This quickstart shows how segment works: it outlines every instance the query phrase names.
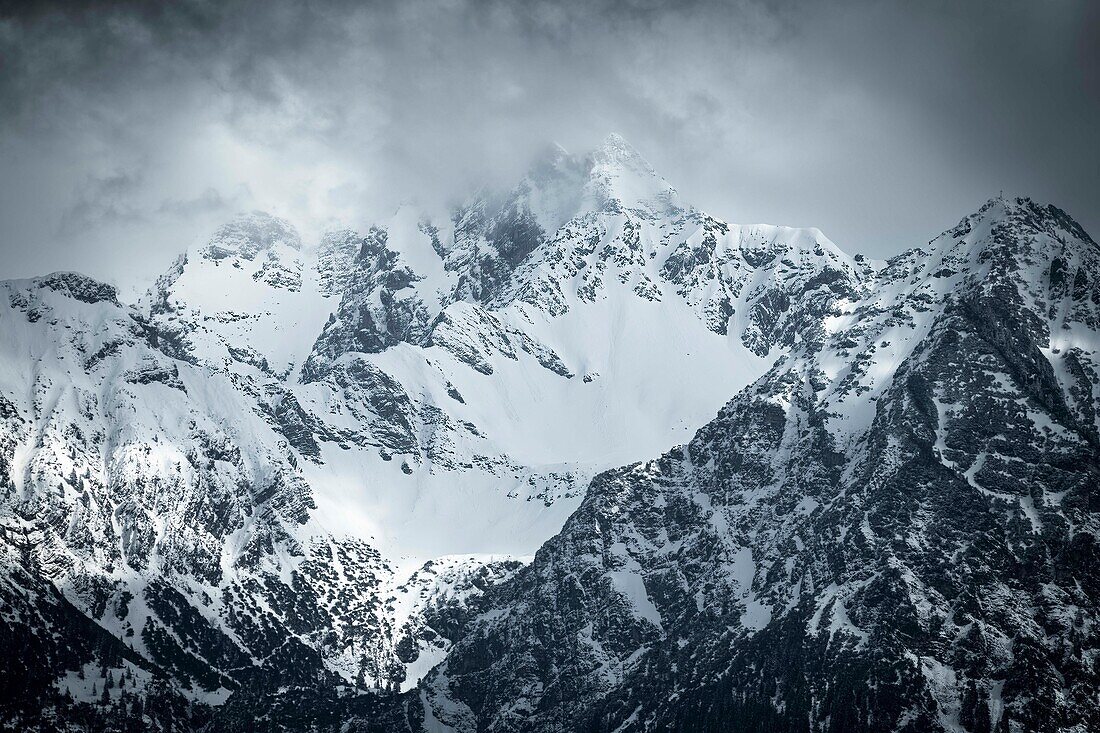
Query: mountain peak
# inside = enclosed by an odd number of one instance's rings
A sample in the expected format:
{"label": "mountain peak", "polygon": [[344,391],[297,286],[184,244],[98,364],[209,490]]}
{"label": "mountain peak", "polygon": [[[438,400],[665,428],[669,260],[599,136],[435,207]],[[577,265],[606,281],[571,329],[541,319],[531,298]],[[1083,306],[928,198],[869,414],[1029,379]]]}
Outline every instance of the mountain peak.
{"label": "mountain peak", "polygon": [[1042,204],[1028,197],[1008,197],[1002,192],[986,201],[976,212],[963,218],[957,226],[945,233],[955,239],[960,239],[973,231],[988,227],[1003,230],[1007,227],[1018,234],[1036,235],[1041,234],[1060,239],[1070,238],[1097,247],[1095,242],[1079,223],[1063,210],[1051,204]]}
{"label": "mountain peak", "polygon": [[52,290],[84,303],[94,303],[104,301],[118,305],[118,294],[116,288],[110,285],[76,272],[60,271],[34,279],[38,287]]}
{"label": "mountain peak", "polygon": [[[543,232],[552,233],[575,216],[596,212],[615,213],[630,211],[650,217],[676,214],[681,209],[675,190],[630,143],[617,133],[610,133],[600,146],[583,155],[572,154],[558,143],[549,143],[535,156],[524,177],[497,202],[490,204],[492,208],[506,212],[510,219],[519,211],[526,211]],[[481,197],[483,204],[493,200]]]}
{"label": "mountain peak", "polygon": [[253,211],[239,214],[216,230],[203,250],[203,255],[209,259],[221,259],[232,256],[238,256],[246,260],[253,260],[259,252],[271,249],[278,244],[282,244],[294,250],[300,250],[302,246],[299,234],[289,222],[283,219],[262,211]]}
{"label": "mountain peak", "polygon": [[592,158],[597,165],[615,165],[629,167],[633,169],[654,172],[652,167],[646,159],[623,137],[617,133],[612,132],[605,138],[603,142],[592,154]]}
{"label": "mountain peak", "polygon": [[680,209],[677,192],[650,164],[638,151],[619,134],[611,132],[602,145],[589,156],[590,167],[588,181],[586,185],[586,197],[595,209],[607,211],[634,210],[656,215],[672,213]]}
{"label": "mountain peak", "polygon": [[616,149],[630,151],[637,155],[637,152],[623,136],[616,132],[610,132],[605,138],[600,148],[609,149]]}

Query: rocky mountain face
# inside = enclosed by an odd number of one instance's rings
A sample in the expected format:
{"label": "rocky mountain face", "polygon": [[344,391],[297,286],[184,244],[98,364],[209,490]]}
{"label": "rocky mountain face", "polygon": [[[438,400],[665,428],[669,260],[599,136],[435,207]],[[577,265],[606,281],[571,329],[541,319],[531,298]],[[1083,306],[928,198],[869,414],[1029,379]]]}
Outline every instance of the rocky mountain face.
{"label": "rocky mountain face", "polygon": [[485,607],[423,689],[429,717],[456,730],[1082,730],[1100,726],[1096,565],[1100,475],[1096,410],[1100,360],[1100,249],[1064,212],[1027,201],[997,199],[922,249],[899,254],[874,273],[863,298],[838,295],[816,338],[805,339],[735,398],[683,448],[596,477],[578,511],[512,580],[490,591]]}
{"label": "rocky mountain face", "polygon": [[881,263],[846,255],[816,230],[731,225],[693,209],[619,136],[585,157],[551,147],[512,190],[479,194],[443,218],[407,206],[365,233],[338,230],[306,244],[287,222],[259,212],[237,218],[179,258],[138,304],[122,303],[113,287],[70,272],[0,285],[0,652],[15,662],[0,671],[0,720],[19,729],[133,730],[570,730],[747,729],[1086,730],[1096,727],[1096,518],[1099,249],[1064,212],[1023,200],[995,200],[929,245]]}

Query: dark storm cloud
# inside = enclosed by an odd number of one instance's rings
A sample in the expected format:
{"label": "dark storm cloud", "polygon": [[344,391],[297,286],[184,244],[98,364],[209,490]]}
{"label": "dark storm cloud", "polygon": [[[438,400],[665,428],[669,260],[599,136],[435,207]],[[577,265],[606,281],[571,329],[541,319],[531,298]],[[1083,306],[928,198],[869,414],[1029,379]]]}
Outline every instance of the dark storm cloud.
{"label": "dark storm cloud", "polygon": [[550,140],[583,150],[613,130],[623,133],[697,206],[732,220],[819,226],[845,249],[882,255],[925,241],[1001,189],[1058,202],[1096,234],[1100,171],[1095,134],[1100,92],[1096,5],[1065,0],[1042,3],[717,2],[512,2],[460,0],[322,4],[295,2],[190,2],[13,4],[0,22],[0,274],[21,275],[64,266],[102,276],[150,275],[203,230],[238,208],[263,207],[287,215],[310,232],[334,222],[362,223],[410,197],[429,203],[460,195],[479,183],[511,180],[534,151]]}

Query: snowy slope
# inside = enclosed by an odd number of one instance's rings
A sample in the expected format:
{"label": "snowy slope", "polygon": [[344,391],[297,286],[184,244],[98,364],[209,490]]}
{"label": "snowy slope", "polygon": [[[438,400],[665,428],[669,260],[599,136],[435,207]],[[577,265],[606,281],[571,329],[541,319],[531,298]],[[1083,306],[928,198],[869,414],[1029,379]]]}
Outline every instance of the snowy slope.
{"label": "snowy slope", "polygon": [[[0,463],[9,478],[0,510],[6,537],[40,536],[30,557],[37,577],[172,682],[167,691],[215,706],[262,677],[293,685],[322,680],[374,689],[413,686],[446,652],[487,587],[511,575],[574,512],[592,475],[686,439],[738,389],[763,374],[777,354],[820,334],[834,297],[861,293],[871,271],[813,230],[731,226],[681,204],[674,191],[623,139],[613,135],[598,151],[579,157],[553,147],[512,190],[479,194],[443,220],[406,206],[367,232],[336,231],[304,244],[289,223],[257,211],[234,219],[182,256],[137,305],[128,305],[108,286],[68,272],[3,284]],[[53,692],[89,688],[55,668]],[[133,676],[115,659],[100,660],[100,692],[107,674]]]}
{"label": "snowy slope", "polygon": [[[1024,200],[995,200],[929,245],[879,264],[846,255],[818,230],[728,223],[693,209],[625,140],[613,135],[599,149],[581,157],[552,146],[510,190],[479,193],[445,217],[406,205],[364,233],[341,229],[304,243],[289,223],[259,212],[238,217],[183,255],[138,304],[121,303],[114,288],[71,272],[0,284],[0,542],[8,604],[0,649],[38,648],[36,667],[7,673],[47,710],[65,710],[123,676],[139,698],[223,720],[251,720],[257,709],[293,717],[308,710],[498,729],[550,727],[564,699],[581,700],[567,715],[601,714],[604,727],[670,726],[714,689],[739,686],[773,661],[761,649],[783,643],[789,666],[830,653],[893,695],[888,679],[904,679],[907,689],[879,702],[886,716],[950,729],[981,706],[1033,717],[1054,709],[1068,721],[1091,707],[1049,700],[1057,674],[1073,696],[1092,678],[1051,659],[1051,645],[1025,623],[1029,608],[1053,608],[1039,621],[1059,640],[1076,609],[1095,608],[1096,591],[1065,556],[1089,557],[1095,519],[1086,488],[1097,479],[1097,247],[1065,213]],[[822,696],[829,666],[809,664],[806,690],[774,671],[778,714],[756,699],[714,713],[846,721]],[[997,651],[995,668],[966,669],[959,645],[971,622]],[[973,622],[955,621],[945,609],[969,584],[988,593],[997,616],[968,607]],[[1010,638],[1024,638],[1058,673],[1027,678]],[[913,614],[909,642],[887,629],[891,614]],[[1006,540],[983,549],[967,544],[968,526]],[[966,560],[960,575],[945,574],[935,557]],[[1021,567],[1045,584],[1014,585]],[[1045,691],[1027,699],[1017,689],[1024,681]],[[576,689],[555,688],[564,669]]]}
{"label": "snowy slope", "polygon": [[[674,191],[620,137],[612,136],[601,150],[578,159],[555,147],[510,193],[479,197],[438,226],[406,208],[366,236],[361,264],[365,272],[348,288],[306,362],[299,400],[348,439],[349,450],[338,455],[328,445],[311,484],[335,488],[318,499],[327,522],[343,531],[366,532],[396,553],[422,556],[467,551],[530,554],[576,505],[581,488],[596,471],[645,456],[686,437],[735,391],[767,369],[770,352],[815,336],[833,293],[856,293],[870,269],[843,254],[819,232],[765,226],[735,227],[677,205]],[[379,414],[371,398],[379,378],[351,378],[348,371],[373,375],[376,369],[400,383],[402,395],[398,404],[383,406],[392,435],[355,435],[357,415]],[[391,477],[363,485],[359,475]],[[507,496],[532,506],[520,509]]]}

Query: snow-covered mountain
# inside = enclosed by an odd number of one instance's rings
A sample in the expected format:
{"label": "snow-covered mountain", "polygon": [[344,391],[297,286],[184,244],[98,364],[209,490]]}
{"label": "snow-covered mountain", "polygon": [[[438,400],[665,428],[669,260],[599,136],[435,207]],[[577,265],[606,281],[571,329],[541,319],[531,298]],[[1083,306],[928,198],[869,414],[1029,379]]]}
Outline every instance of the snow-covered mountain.
{"label": "snow-covered mountain", "polygon": [[[1097,677],[1092,660],[1097,589],[1091,577],[1097,480],[1098,248],[1065,213],[1025,201],[996,200],[929,245],[883,263],[848,256],[816,230],[731,225],[692,208],[627,142],[615,135],[585,157],[552,146],[511,190],[480,193],[442,219],[408,205],[366,232],[336,231],[304,243],[289,223],[259,212],[239,217],[181,256],[138,303],[121,303],[114,288],[71,272],[0,284],[0,552],[0,650],[25,661],[0,673],[10,695],[0,718],[48,730],[61,719],[96,729],[112,718],[140,728],[291,729],[357,721],[368,729],[657,729],[739,718],[766,727],[973,727],[1057,713],[1067,729],[1096,721],[1096,701],[1078,701]],[[1023,679],[1023,664],[1051,669]],[[859,697],[869,682],[882,698]]]}
{"label": "snow-covered mountain", "polygon": [[483,598],[484,609],[421,691],[428,721],[457,730],[941,730],[946,731],[1095,730],[1100,719],[1098,652],[1100,431],[1100,248],[1064,212],[1029,201],[994,199],[928,246],[893,258],[872,274],[861,297],[838,296],[816,339],[802,341],[728,405],[684,447],[598,476],[564,530],[539,550],[532,564]]}

